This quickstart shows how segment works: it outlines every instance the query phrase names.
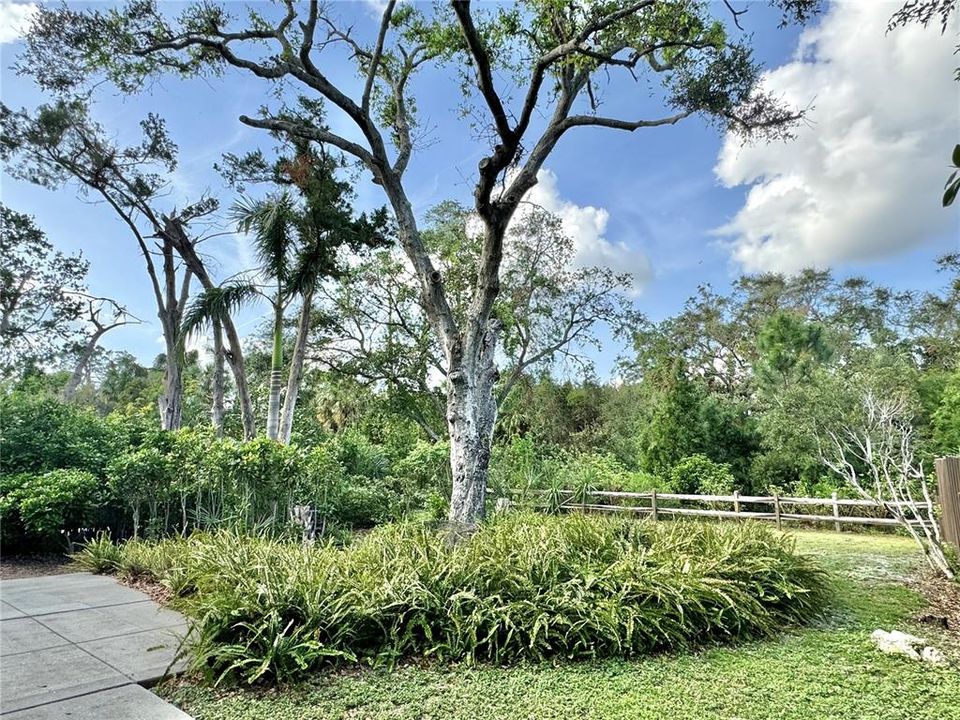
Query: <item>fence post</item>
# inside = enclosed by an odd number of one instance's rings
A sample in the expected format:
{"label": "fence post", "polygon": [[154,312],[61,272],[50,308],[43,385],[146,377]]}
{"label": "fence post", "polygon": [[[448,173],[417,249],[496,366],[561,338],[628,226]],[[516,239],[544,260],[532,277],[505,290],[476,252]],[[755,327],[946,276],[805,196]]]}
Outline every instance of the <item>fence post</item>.
{"label": "fence post", "polygon": [[657,493],[656,489],[653,489],[651,499],[652,518],[656,522],[658,518],[657,501]]}
{"label": "fence post", "polygon": [[735,514],[739,515],[740,511],[739,491],[735,490],[733,493],[733,502],[734,510]]}
{"label": "fence post", "polygon": [[960,457],[941,457],[935,460],[935,467],[938,480],[938,493],[941,510],[941,517],[940,522],[943,539],[960,549]]}
{"label": "fence post", "polygon": [[837,492],[835,490],[832,494],[832,504],[833,516],[835,519],[834,524],[834,528],[836,532],[841,532],[841,526],[839,520],[839,508],[837,500],[838,500]]}
{"label": "fence post", "polygon": [[781,512],[780,501],[778,493],[774,493],[773,497],[774,501],[774,508],[776,524],[778,531],[782,528],[781,516]]}

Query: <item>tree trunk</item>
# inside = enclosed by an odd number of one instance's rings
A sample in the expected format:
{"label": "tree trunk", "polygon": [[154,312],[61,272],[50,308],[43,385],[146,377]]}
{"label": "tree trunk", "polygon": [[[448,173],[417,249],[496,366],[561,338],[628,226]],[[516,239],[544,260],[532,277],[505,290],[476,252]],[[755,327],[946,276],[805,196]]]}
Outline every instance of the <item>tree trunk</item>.
{"label": "tree trunk", "polygon": [[[225,355],[233,376],[240,408],[245,440],[256,437],[256,424],[253,406],[247,381],[242,345],[232,318],[228,316],[221,320],[229,349]],[[210,290],[216,287],[193,243],[187,235],[180,220],[174,217],[164,217],[164,232],[171,240],[178,253],[186,265],[198,279],[205,290]]]}
{"label": "tree trunk", "polygon": [[275,308],[275,313],[273,347],[270,380],[266,436],[272,440],[279,440],[280,397],[282,373],[282,301],[278,292]]}
{"label": "tree trunk", "polygon": [[501,330],[500,322],[492,319],[487,325],[480,347],[472,358],[468,357],[458,361],[456,357],[451,358],[448,380],[448,425],[450,440],[450,457],[452,477],[452,488],[448,524],[451,535],[455,538],[472,532],[484,516],[487,484],[493,432],[497,414],[497,407],[493,393],[498,374],[494,361],[495,346]]}
{"label": "tree trunk", "polygon": [[181,368],[175,348],[171,348],[168,344],[165,368],[163,392],[158,400],[161,422],[161,429],[166,430],[179,430],[182,424],[182,407],[183,389]]}
{"label": "tree trunk", "polygon": [[182,378],[183,366],[183,353],[179,341],[180,325],[184,306],[189,296],[191,272],[188,268],[184,270],[179,289],[177,281],[177,265],[174,254],[174,245],[165,237],[162,247],[164,287],[165,300],[158,305],[158,316],[161,322],[166,349],[164,384],[164,389],[158,401],[161,418],[161,426],[163,430],[179,430],[182,424],[183,384]]}
{"label": "tree trunk", "polygon": [[222,326],[220,320],[214,319],[213,326],[214,362],[213,367],[211,421],[217,438],[223,437],[224,431],[224,417],[225,413],[224,404],[224,351],[222,333]]}
{"label": "tree trunk", "polygon": [[228,317],[223,319],[223,326],[230,350],[226,354],[234,379],[244,432],[244,438],[248,440],[253,439],[256,435],[256,421],[245,370],[245,365],[241,342],[232,319]]}
{"label": "tree trunk", "polygon": [[83,350],[72,374],[66,385],[62,391],[62,399],[68,402],[72,400],[81,383],[96,349],[100,339],[106,331],[97,331],[88,340]]}
{"label": "tree trunk", "polygon": [[289,444],[296,404],[303,373],[303,368],[311,318],[313,291],[309,290],[303,294],[303,302],[300,312],[297,331],[283,404],[281,416],[279,436],[281,443]]}

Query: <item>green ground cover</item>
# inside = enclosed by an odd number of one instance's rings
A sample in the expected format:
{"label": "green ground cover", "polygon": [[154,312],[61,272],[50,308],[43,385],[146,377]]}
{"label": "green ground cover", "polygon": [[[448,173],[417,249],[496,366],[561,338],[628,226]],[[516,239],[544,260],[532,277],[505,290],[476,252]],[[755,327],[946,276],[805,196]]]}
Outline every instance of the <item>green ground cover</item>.
{"label": "green ground cover", "polygon": [[[960,672],[955,668],[937,668],[879,654],[871,645],[868,634],[877,627],[919,631],[910,618],[925,604],[919,594],[902,583],[921,569],[919,553],[908,539],[892,536],[797,532],[799,547],[813,554],[834,574],[837,590],[834,609],[822,623],[774,639],[692,653],[667,654],[639,660],[518,665],[513,667],[449,665],[407,665],[395,670],[360,670],[320,673],[307,682],[265,690],[216,690],[186,682],[159,688],[159,692],[199,720],[323,720],[337,718],[392,720],[420,718],[451,719],[561,718],[706,720],[869,719],[953,720],[960,717]],[[943,635],[932,638],[956,657],[956,647]]]}

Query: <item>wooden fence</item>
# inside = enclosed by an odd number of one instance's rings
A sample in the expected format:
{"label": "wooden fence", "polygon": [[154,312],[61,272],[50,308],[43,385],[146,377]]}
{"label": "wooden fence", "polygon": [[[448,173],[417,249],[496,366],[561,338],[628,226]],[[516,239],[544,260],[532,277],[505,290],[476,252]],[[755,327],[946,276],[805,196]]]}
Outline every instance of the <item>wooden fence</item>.
{"label": "wooden fence", "polygon": [[938,491],[941,507],[941,527],[944,540],[953,544],[956,548],[960,549],[960,457],[943,457],[936,459],[935,466],[938,478]]}
{"label": "wooden fence", "polygon": [[[840,499],[835,492],[830,498],[821,498],[741,495],[735,491],[732,495],[709,495],[644,492],[593,491],[577,492],[565,490],[560,492],[560,510],[575,510],[646,515],[656,520],[660,517],[685,516],[762,520],[775,522],[779,529],[784,522],[832,523],[835,530],[840,531],[843,524],[883,526],[896,526],[899,522],[890,515],[888,508],[898,504],[894,503],[883,504],[863,499]],[[806,507],[828,507],[828,513],[820,515],[797,512]],[[846,513],[868,508],[877,512],[876,516],[851,515]],[[706,508],[682,507],[679,503],[697,503],[711,505]],[[541,495],[548,491],[538,491]]]}

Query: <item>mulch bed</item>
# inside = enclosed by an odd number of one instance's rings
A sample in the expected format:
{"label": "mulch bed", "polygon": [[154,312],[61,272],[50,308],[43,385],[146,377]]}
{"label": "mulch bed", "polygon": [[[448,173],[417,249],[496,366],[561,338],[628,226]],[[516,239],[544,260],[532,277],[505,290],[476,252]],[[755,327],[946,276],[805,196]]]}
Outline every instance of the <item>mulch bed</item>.
{"label": "mulch bed", "polygon": [[6,555],[0,557],[0,576],[2,580],[44,576],[78,572],[78,570],[66,556],[57,554],[51,555],[32,555],[28,556]]}
{"label": "mulch bed", "polygon": [[168,605],[173,596],[171,592],[168,588],[153,580],[143,577],[121,578],[116,579],[122,584],[139,591],[147,595],[158,604],[163,605]]}
{"label": "mulch bed", "polygon": [[916,618],[921,624],[930,626],[945,631],[955,642],[960,643],[960,582],[955,581],[951,582],[930,571],[926,571],[908,583],[921,593],[928,602],[928,606]]}

